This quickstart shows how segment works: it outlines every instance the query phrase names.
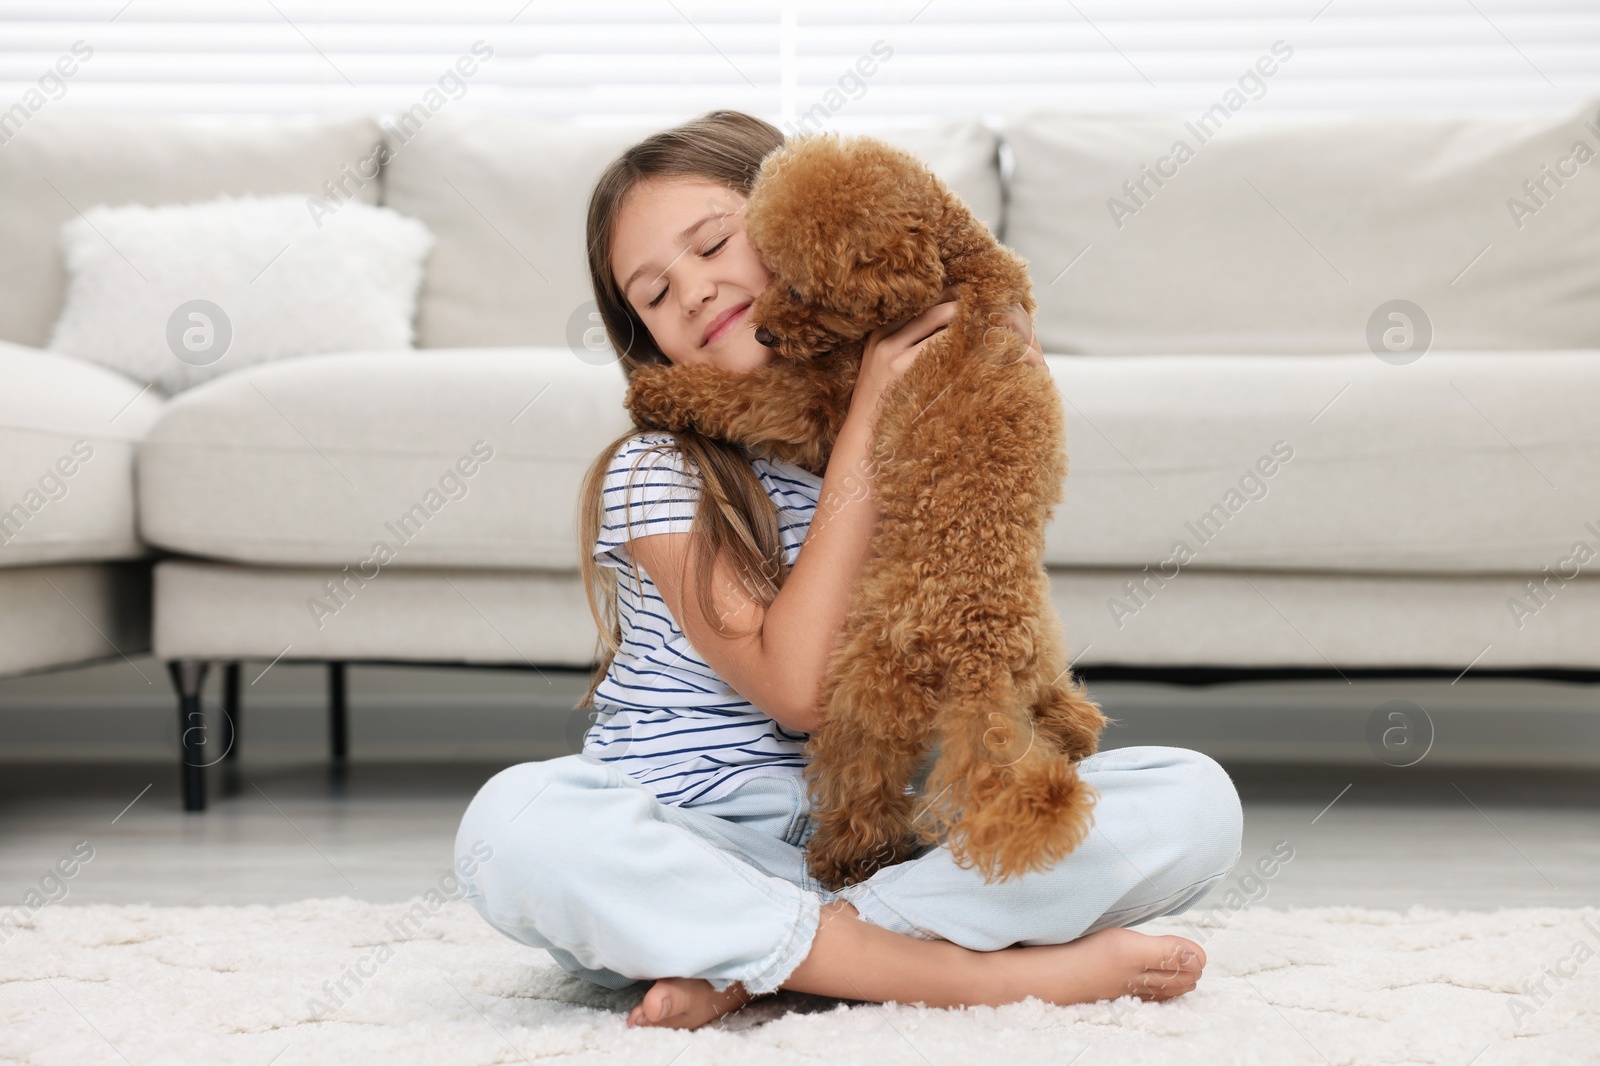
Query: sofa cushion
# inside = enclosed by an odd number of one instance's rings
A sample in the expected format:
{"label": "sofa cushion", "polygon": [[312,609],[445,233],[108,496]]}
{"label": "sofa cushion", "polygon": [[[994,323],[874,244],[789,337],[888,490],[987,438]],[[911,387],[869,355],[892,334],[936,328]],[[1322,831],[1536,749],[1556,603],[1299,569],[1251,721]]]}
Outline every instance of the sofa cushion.
{"label": "sofa cushion", "polygon": [[[1067,415],[1071,461],[1065,497],[1047,534],[1047,562],[1057,566],[1144,568],[1169,575],[1193,569],[1537,573],[1544,564],[1558,570],[1580,539],[1600,550],[1600,440],[1591,417],[1600,404],[1600,353],[1433,353],[1408,367],[1383,363],[1371,356],[1048,357]],[[171,400],[140,454],[141,527],[153,544],[192,554],[266,565],[319,565],[371,574],[388,566],[577,569],[576,506],[582,473],[628,424],[622,375],[555,349],[465,349],[319,356],[246,369]],[[473,472],[447,482],[458,461]]]}
{"label": "sofa cushion", "polygon": [[72,357],[0,342],[0,568],[51,562],[131,559],[146,553],[136,534],[133,474],[136,446],[161,412],[162,401],[136,383],[106,369]]}
{"label": "sofa cushion", "polygon": [[1574,546],[1581,541],[1600,557],[1600,432],[1592,413],[1600,407],[1600,350],[1564,352],[1432,352],[1412,365],[1394,366],[1369,355],[1048,357],[1066,408],[1070,465],[1065,498],[1048,533],[1048,560],[1057,565],[1133,567],[1168,576],[1195,569],[1451,572],[1497,572],[1539,577],[1542,566],[1573,573]]}
{"label": "sofa cushion", "polygon": [[44,347],[63,304],[67,280],[58,243],[59,226],[96,204],[160,204],[210,199],[220,195],[291,193],[337,203],[353,195],[370,204],[379,201],[375,161],[367,165],[382,138],[375,120],[368,116],[249,119],[238,117],[175,117],[70,109],[36,115],[0,152],[0,304],[0,338],[37,347]]}
{"label": "sofa cushion", "polygon": [[1003,195],[999,169],[999,140],[996,133],[978,121],[957,119],[933,125],[895,127],[870,130],[871,135],[912,152],[924,161],[991,231],[999,236],[1003,220]]}
{"label": "sofa cushion", "polygon": [[[588,200],[597,177],[611,159],[656,128],[589,127],[529,117],[454,111],[437,117],[402,144],[393,144],[384,179],[385,204],[425,222],[439,239],[425,274],[418,315],[417,346],[428,348],[567,344],[572,322],[586,328],[592,295],[584,251],[584,230]],[[998,233],[1001,199],[995,135],[976,121],[960,120],[934,126],[886,129],[876,135],[918,154]]]}
{"label": "sofa cushion", "polygon": [[1202,129],[1191,116],[1041,112],[1008,117],[1002,133],[1014,156],[1005,234],[1008,244],[1029,261],[1039,306],[1037,324],[1045,350],[1067,354],[1330,353],[1367,351],[1369,323],[1382,304],[1401,299],[1421,306],[1439,349],[1505,350],[1594,348],[1600,339],[1600,104],[1593,101],[1560,113],[1442,118],[1397,114],[1339,117],[1213,116]]}
{"label": "sofa cushion", "polygon": [[574,525],[581,476],[610,440],[631,425],[622,404],[623,378],[614,364],[595,366],[562,349],[475,349],[324,354],[246,368],[175,396],[139,453],[141,533],[154,545],[211,558],[273,565],[312,564],[373,574],[385,569],[445,566],[575,569],[578,557]]}
{"label": "sofa cushion", "polygon": [[[62,226],[63,253],[71,275],[66,306],[52,333],[49,349],[97,362],[171,395],[244,366],[307,354],[409,346],[422,265],[433,239],[423,224],[389,209],[356,202],[324,217],[308,212],[305,196],[227,197],[185,205],[94,207]],[[142,275],[128,268],[128,261],[141,265]]]}

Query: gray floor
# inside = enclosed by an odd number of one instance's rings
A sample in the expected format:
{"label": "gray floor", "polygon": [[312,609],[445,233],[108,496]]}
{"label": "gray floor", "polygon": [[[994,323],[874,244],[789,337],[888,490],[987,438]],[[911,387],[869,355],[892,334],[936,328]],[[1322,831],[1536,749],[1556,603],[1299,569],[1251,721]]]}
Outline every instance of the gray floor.
{"label": "gray floor", "polygon": [[[68,884],[72,902],[238,904],[345,895],[377,901],[401,900],[425,891],[446,871],[457,818],[474,790],[497,766],[469,763],[356,765],[340,783],[321,766],[253,767],[246,761],[236,775],[215,771],[212,809],[197,816],[179,812],[175,769],[170,763],[0,767],[0,901],[16,901],[79,841],[88,841],[95,855]],[[1239,874],[1285,840],[1294,856],[1271,880],[1242,884],[1251,899],[1270,906],[1356,905],[1403,909],[1413,904],[1487,910],[1502,906],[1591,906],[1600,904],[1600,789],[1592,772],[1346,767],[1284,767],[1241,764],[1229,767],[1246,805],[1246,839]]]}
{"label": "gray floor", "polygon": [[[235,769],[212,768],[212,807],[198,816],[179,811],[173,714],[158,665],[144,661],[0,682],[0,910],[20,903],[48,872],[82,840],[95,854],[64,886],[74,903],[241,904],[344,895],[377,901],[407,899],[434,885],[447,868],[456,821],[475,788],[501,765],[569,752],[584,718],[570,709],[583,677],[521,673],[351,667],[353,764],[344,779],[331,778],[319,753],[323,735],[320,670],[284,664],[247,691],[241,760]],[[1413,904],[1453,908],[1600,905],[1600,699],[1591,688],[1484,681],[1471,688],[1439,682],[1222,686],[1200,690],[1138,685],[1099,685],[1094,694],[1119,721],[1104,744],[1168,743],[1205,749],[1229,767],[1246,805],[1246,841],[1235,881],[1283,840],[1294,854],[1271,880],[1242,882],[1246,895],[1267,907],[1349,905],[1403,909]],[[1366,738],[1377,711],[1399,697],[1425,709],[1434,743],[1416,766],[1388,766]]]}

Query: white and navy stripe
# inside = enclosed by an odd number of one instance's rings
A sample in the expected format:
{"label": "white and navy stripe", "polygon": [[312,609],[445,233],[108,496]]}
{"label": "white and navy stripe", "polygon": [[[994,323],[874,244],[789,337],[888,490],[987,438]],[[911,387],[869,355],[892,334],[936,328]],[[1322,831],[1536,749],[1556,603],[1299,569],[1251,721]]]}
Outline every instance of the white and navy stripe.
{"label": "white and navy stripe", "polygon": [[[618,578],[621,647],[594,697],[596,720],[585,736],[584,753],[614,764],[647,786],[662,802],[682,805],[719,798],[752,776],[791,776],[803,771],[806,734],[785,729],[734,691],[692,648],[646,571],[633,565],[626,538],[691,530],[700,495],[698,476],[675,447],[651,451],[651,445],[675,444],[669,432],[636,433],[611,457],[602,492],[602,532],[592,551],[597,564],[627,571]],[[786,561],[793,565],[817,507],[822,479],[794,465],[757,457],[750,462],[776,508]]]}

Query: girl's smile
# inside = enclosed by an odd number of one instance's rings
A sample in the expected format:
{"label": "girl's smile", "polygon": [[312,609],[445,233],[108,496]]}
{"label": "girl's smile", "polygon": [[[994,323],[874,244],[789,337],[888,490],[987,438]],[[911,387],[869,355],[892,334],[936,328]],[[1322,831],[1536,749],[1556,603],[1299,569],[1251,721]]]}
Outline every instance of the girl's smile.
{"label": "girl's smile", "polygon": [[748,301],[718,315],[709,325],[701,346],[705,347],[726,335],[731,325],[749,309],[752,303]]}
{"label": "girl's smile", "polygon": [[772,278],[749,244],[742,224],[746,197],[731,189],[703,179],[656,178],[642,181],[626,195],[617,215],[611,254],[612,270],[621,290],[660,351],[675,365],[715,365],[741,374],[769,364],[775,352],[756,341],[746,311]]}

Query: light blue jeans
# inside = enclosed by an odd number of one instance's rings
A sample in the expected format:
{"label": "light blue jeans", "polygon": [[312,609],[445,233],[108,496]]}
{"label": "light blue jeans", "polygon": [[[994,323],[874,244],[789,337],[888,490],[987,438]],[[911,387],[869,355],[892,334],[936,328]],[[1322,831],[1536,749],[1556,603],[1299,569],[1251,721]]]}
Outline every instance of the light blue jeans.
{"label": "light blue jeans", "polygon": [[834,893],[807,875],[803,848],[812,826],[802,778],[753,778],[723,798],[687,807],[663,804],[642,785],[615,768],[581,754],[513,766],[492,777],[471,801],[458,831],[456,851],[466,897],[490,924],[517,941],[546,950],[567,971],[612,989],[659,977],[704,977],[720,992],[737,979],[751,995],[777,990],[808,953],[825,902],[847,899],[867,922],[913,937],[947,940],[973,950],[1064,943],[1104,928],[1126,926],[1186,910],[1231,870],[1241,851],[1242,809],[1230,777],[1214,760],[1191,749],[1143,745],[1100,752],[1080,762],[1080,773],[1100,791],[1091,832],[1079,847],[1051,869],[992,884],[954,863],[944,845],[927,845],[912,858]]}

